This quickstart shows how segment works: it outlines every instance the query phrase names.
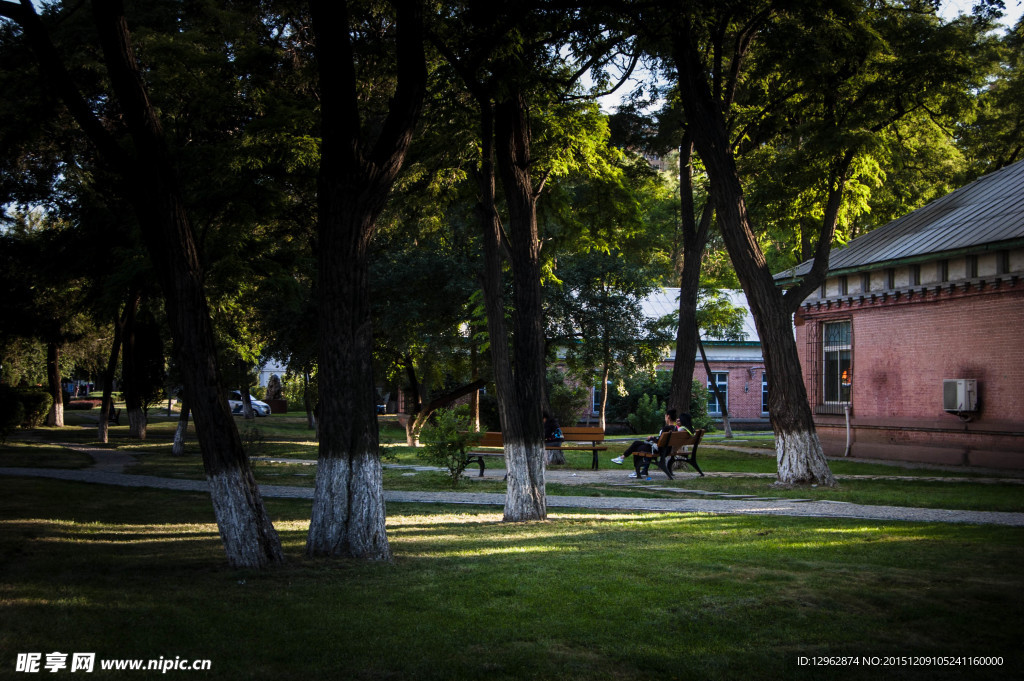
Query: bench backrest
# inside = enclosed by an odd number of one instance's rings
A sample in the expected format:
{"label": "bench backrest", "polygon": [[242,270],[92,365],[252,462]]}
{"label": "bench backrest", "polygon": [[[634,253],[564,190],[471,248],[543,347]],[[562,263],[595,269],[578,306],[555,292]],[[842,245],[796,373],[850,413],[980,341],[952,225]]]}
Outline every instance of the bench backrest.
{"label": "bench backrest", "polygon": [[690,445],[695,446],[699,444],[706,430],[698,429],[695,433],[691,434],[684,431],[680,431],[669,433],[667,445],[671,447],[673,451],[677,451],[679,448]]}
{"label": "bench backrest", "polygon": [[489,431],[481,434],[481,440],[474,446],[487,447],[503,447],[503,440],[501,432]]}
{"label": "bench backrest", "polygon": [[600,427],[577,427],[565,427],[561,428],[565,440],[570,441],[576,441],[603,442],[605,435],[604,430]]}

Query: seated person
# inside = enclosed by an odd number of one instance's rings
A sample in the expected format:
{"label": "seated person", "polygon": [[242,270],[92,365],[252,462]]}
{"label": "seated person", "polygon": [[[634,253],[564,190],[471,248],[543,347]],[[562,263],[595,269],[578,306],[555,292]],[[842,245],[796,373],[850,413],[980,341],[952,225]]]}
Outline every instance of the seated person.
{"label": "seated person", "polygon": [[553,416],[544,411],[542,418],[544,426],[544,438],[545,444],[561,445],[564,439],[558,420]]}
{"label": "seated person", "polygon": [[668,433],[676,431],[675,421],[677,417],[676,410],[670,409],[665,412],[665,423],[660,432],[643,440],[634,441],[623,454],[612,459],[612,462],[621,465],[626,457],[632,453],[635,473],[629,476],[649,480],[648,472],[650,463],[658,451],[659,443],[663,443],[662,438]]}

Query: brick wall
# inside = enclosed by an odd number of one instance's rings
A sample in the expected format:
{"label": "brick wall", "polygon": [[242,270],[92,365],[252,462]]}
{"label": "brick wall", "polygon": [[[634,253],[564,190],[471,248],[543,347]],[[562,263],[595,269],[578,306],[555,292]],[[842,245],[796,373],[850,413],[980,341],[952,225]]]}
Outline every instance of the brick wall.
{"label": "brick wall", "polygon": [[[804,306],[797,318],[797,341],[805,369],[818,359],[815,337],[821,322],[848,319],[852,322],[853,349],[852,424],[854,431],[853,455],[1004,467],[1024,468],[1024,286],[1019,280],[984,286],[979,285],[932,287],[901,296],[855,297],[821,306]],[[978,381],[979,411],[966,422],[942,409],[942,380],[953,378],[972,378]],[[819,434],[829,453],[841,453],[845,446],[844,417],[818,416]],[[810,396],[821,394],[817,385],[811,385],[805,371]]]}

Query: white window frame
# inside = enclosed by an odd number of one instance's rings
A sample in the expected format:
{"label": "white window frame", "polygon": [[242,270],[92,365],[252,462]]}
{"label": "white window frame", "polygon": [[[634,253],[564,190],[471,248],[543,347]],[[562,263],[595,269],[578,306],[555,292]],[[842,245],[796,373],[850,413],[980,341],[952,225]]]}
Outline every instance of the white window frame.
{"label": "white window frame", "polygon": [[[707,383],[708,397],[708,413],[718,415],[723,413],[717,401],[714,391],[712,389],[712,377],[714,377],[719,390],[723,395],[726,409],[728,409],[729,401],[729,393],[728,388],[729,372],[712,372],[708,377]],[[712,409],[712,402],[719,409],[716,411]],[[724,376],[724,381],[720,378]]]}

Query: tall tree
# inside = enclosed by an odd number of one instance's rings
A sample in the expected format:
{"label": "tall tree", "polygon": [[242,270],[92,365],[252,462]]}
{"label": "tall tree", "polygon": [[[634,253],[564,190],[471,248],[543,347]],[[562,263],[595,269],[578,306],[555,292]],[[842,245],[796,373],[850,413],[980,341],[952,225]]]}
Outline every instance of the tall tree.
{"label": "tall tree", "polygon": [[[316,556],[348,556],[371,560],[389,560],[391,555],[386,533],[381,464],[379,459],[375,391],[371,360],[373,347],[368,274],[368,245],[391,188],[405,158],[425,94],[427,72],[423,41],[422,9],[416,0],[395,0],[394,13],[368,12],[351,2],[310,1],[321,97],[322,150],[318,183],[319,385],[319,456],[307,553]],[[375,85],[393,77],[394,87],[383,95]],[[364,49],[382,59],[357,59]],[[379,71],[392,63],[391,76]]]}
{"label": "tall tree", "polygon": [[[815,432],[791,328],[793,312],[810,291],[819,286],[827,270],[828,254],[856,159],[863,153],[872,136],[919,107],[942,106],[977,74],[948,48],[951,42],[970,50],[977,31],[969,25],[944,25],[932,13],[915,11],[898,3],[879,5],[850,1],[823,8],[812,2],[784,8],[767,2],[741,6],[698,3],[662,14],[682,105],[698,153],[709,173],[716,216],[757,326],[771,383],[769,406],[776,442],[780,482],[834,484]],[[758,233],[747,208],[743,181],[736,159],[736,150],[758,126],[776,122],[778,114],[799,102],[801,115],[787,120],[802,123],[789,127],[791,138],[814,150],[827,192],[819,213],[814,263],[810,275],[786,293],[777,288],[758,241]],[[766,67],[759,81],[751,75]]]}
{"label": "tall tree", "polygon": [[264,507],[223,392],[217,370],[214,338],[204,290],[199,250],[159,118],[148,94],[121,3],[115,0],[96,0],[93,5],[96,29],[112,91],[109,101],[118,107],[131,142],[127,149],[105,126],[68,73],[44,23],[30,3],[0,3],[0,15],[17,22],[49,82],[109,166],[117,172],[127,197],[136,211],[146,247],[163,291],[187,399],[192,406],[216,518],[230,565],[260,567],[283,560],[280,543]]}

